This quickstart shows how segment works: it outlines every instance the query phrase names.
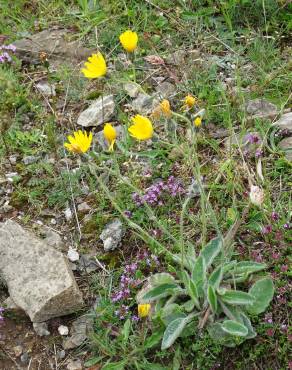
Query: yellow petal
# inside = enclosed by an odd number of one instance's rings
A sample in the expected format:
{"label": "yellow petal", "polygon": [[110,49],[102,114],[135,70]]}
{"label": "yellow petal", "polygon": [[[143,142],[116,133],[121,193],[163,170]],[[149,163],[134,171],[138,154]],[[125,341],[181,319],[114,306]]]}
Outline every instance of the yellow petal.
{"label": "yellow petal", "polygon": [[138,37],[137,33],[130,30],[128,30],[121,34],[119,38],[122,45],[125,50],[129,52],[133,52],[136,49],[138,41]]}

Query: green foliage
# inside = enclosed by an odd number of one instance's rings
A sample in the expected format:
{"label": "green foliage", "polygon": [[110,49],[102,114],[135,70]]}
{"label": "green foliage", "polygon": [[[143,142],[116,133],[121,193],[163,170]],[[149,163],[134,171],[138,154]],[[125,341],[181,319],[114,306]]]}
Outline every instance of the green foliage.
{"label": "green foliage", "polygon": [[[193,328],[195,328],[194,318],[199,317],[203,318],[206,314],[206,307],[211,307],[207,317],[207,327],[212,338],[227,346],[234,346],[247,339],[253,338],[256,334],[247,315],[247,312],[257,314],[263,312],[271,301],[273,294],[273,286],[270,278],[265,278],[257,281],[250,289],[248,293],[237,289],[226,289],[229,279],[242,282],[251,274],[265,268],[264,264],[256,263],[249,261],[229,261],[222,258],[216,259],[222,251],[223,245],[222,238],[215,238],[204,246],[195,261],[191,260],[186,269],[177,272],[178,281],[174,284],[164,279],[159,280],[163,275],[159,274],[150,279],[157,282],[155,286],[149,284],[143,291],[142,302],[149,302],[157,301],[157,316],[161,317],[166,326],[162,342],[162,350],[170,347],[178,337],[182,336],[189,322],[193,322]],[[222,315],[226,315],[227,319],[222,321]],[[175,261],[182,262],[182,260],[175,257]]]}

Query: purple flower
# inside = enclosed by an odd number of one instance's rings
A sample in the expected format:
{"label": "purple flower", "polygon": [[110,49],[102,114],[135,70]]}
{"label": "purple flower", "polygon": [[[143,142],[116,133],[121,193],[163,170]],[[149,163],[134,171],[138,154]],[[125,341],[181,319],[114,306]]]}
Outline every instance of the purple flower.
{"label": "purple flower", "polygon": [[263,150],[259,148],[260,149],[256,149],[255,153],[255,157],[258,158],[262,156],[263,154]]}
{"label": "purple flower", "polygon": [[268,234],[272,232],[272,225],[267,225],[266,227],[265,225],[262,229],[262,233],[264,234]]}
{"label": "purple flower", "polygon": [[288,223],[286,223],[283,225],[284,229],[289,230],[290,228],[290,224]]}
{"label": "purple flower", "polygon": [[137,322],[141,319],[136,315],[133,315],[132,317],[132,321]]}
{"label": "purple flower", "polygon": [[131,218],[132,216],[132,212],[128,210],[126,210],[125,209],[124,214],[127,218]]}
{"label": "purple flower", "polygon": [[274,222],[275,221],[279,220],[279,214],[277,212],[273,211],[271,214],[271,218]]}
{"label": "purple flower", "polygon": [[259,139],[258,135],[254,134],[248,134],[247,140],[250,142],[248,143],[255,144],[259,143],[260,139]]}

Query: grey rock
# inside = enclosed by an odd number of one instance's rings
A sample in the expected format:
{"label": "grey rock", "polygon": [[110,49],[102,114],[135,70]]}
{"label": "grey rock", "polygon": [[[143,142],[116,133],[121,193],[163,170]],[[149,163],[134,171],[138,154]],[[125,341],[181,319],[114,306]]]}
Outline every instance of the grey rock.
{"label": "grey rock", "polygon": [[287,113],[283,114],[281,118],[277,121],[273,123],[273,126],[277,126],[279,129],[283,130],[287,130],[290,132],[292,132],[292,112]]}
{"label": "grey rock", "polygon": [[75,348],[79,346],[87,339],[89,334],[93,331],[93,317],[85,315],[83,315],[73,322],[72,325],[70,333],[71,333],[71,336],[63,340],[63,348],[66,350]]}
{"label": "grey rock", "polygon": [[15,303],[11,297],[9,297],[4,300],[3,305],[6,309],[6,310],[13,311],[21,311],[21,308],[15,304]]}
{"label": "grey rock", "polygon": [[124,89],[128,96],[132,97],[133,98],[137,97],[137,96],[139,93],[139,86],[136,85],[138,84],[131,83],[127,83],[125,84],[124,85]]}
{"label": "grey rock", "polygon": [[32,156],[27,156],[23,158],[23,162],[25,165],[29,165],[34,163],[38,161],[39,158],[35,156],[31,155]]}
{"label": "grey rock", "polygon": [[94,256],[87,254],[82,254],[80,258],[78,264],[78,270],[81,272],[89,273],[93,272],[97,270],[99,266],[95,260]]}
{"label": "grey rock", "polygon": [[45,96],[49,97],[52,96],[56,96],[55,86],[54,84],[50,84],[44,81],[43,81],[36,84],[36,89]]}
{"label": "grey rock", "polygon": [[60,65],[66,61],[70,64],[75,64],[86,59],[92,52],[81,45],[80,41],[69,41],[70,31],[63,29],[48,29],[13,42],[16,47],[16,55],[23,60],[35,64],[40,63],[40,54],[41,52],[45,53],[50,65],[57,68]]}
{"label": "grey rock", "polygon": [[65,257],[59,252],[40,239],[28,232],[15,222],[10,220],[0,224],[0,272],[7,284],[9,293],[15,304],[24,310],[33,322],[42,322],[51,318],[69,314],[79,309],[83,303],[82,295],[77,285],[71,270]]}
{"label": "grey rock", "polygon": [[255,100],[250,100],[246,102],[245,107],[246,112],[250,115],[259,115],[272,114],[277,112],[277,106],[271,103],[264,99],[253,99]]}
{"label": "grey rock", "polygon": [[50,228],[46,226],[43,226],[41,230],[41,233],[44,238],[44,240],[49,246],[54,248],[60,251],[64,251],[65,246],[60,235],[56,232]]}
{"label": "grey rock", "polygon": [[50,335],[50,333],[48,329],[48,326],[46,322],[36,322],[38,323],[33,323],[33,326],[34,330],[38,336],[46,336]]}
{"label": "grey rock", "polygon": [[65,218],[68,223],[72,218],[73,217],[72,212],[69,206],[64,212]]}
{"label": "grey rock", "polygon": [[81,370],[83,369],[82,362],[79,360],[74,360],[70,359],[67,363],[67,370]]}
{"label": "grey rock", "polygon": [[75,262],[79,260],[79,255],[78,251],[72,248],[69,248],[68,253],[67,251],[67,255],[68,259],[72,262]]}
{"label": "grey rock", "polygon": [[77,208],[78,212],[83,213],[88,213],[91,209],[91,207],[85,202],[80,203],[82,204],[78,204]]}
{"label": "grey rock", "polygon": [[104,96],[99,98],[93,102],[90,106],[79,115],[77,122],[78,125],[85,127],[98,126],[104,123],[109,121],[113,116],[115,112],[115,103],[112,95],[107,95],[109,96]]}
{"label": "grey rock", "polygon": [[67,326],[63,325],[60,325],[58,328],[58,330],[59,334],[63,336],[67,336],[69,334],[69,330]]}
{"label": "grey rock", "polygon": [[165,81],[161,83],[156,87],[156,90],[158,93],[162,98],[167,98],[175,93],[176,89],[174,85],[169,82]]}
{"label": "grey rock", "polygon": [[141,93],[140,92],[136,99],[132,101],[131,105],[134,110],[141,114],[148,114],[152,112],[155,107],[159,104],[159,101],[153,97],[152,96]]}
{"label": "grey rock", "polygon": [[[192,179],[192,183],[189,186],[187,190],[187,195],[188,197],[193,198],[200,196],[201,194],[200,186],[197,180],[196,179]],[[203,180],[203,177],[201,177],[201,184]]]}
{"label": "grey rock", "polygon": [[122,238],[124,234],[124,230],[122,222],[118,219],[114,219],[114,220],[107,224],[102,232],[100,236],[100,238],[103,242],[104,246],[104,249],[106,252],[114,250],[118,247],[121,242]]}
{"label": "grey rock", "polygon": [[22,354],[20,358],[21,362],[24,364],[28,364],[29,360],[29,356],[27,352],[26,352]]}
{"label": "grey rock", "polygon": [[279,148],[285,152],[285,156],[288,161],[292,161],[292,137],[288,137],[284,139],[278,144]]}
{"label": "grey rock", "polygon": [[14,154],[14,155],[9,156],[9,160],[11,164],[15,165],[17,162],[18,155]]}
{"label": "grey rock", "polygon": [[186,55],[186,51],[184,50],[178,50],[168,56],[166,59],[166,62],[170,64],[177,65],[175,66],[179,66],[183,64],[184,64]]}
{"label": "grey rock", "polygon": [[61,350],[57,352],[57,355],[58,359],[62,360],[63,359],[66,357],[66,353],[65,350]]}
{"label": "grey rock", "polygon": [[[104,135],[102,130],[95,135],[95,139],[100,146],[101,146],[103,150],[108,150],[109,146],[109,145],[104,136]],[[123,141],[125,135],[124,131],[124,127],[121,125],[117,125],[119,126],[114,126],[115,129],[117,134],[117,140],[122,141]]]}

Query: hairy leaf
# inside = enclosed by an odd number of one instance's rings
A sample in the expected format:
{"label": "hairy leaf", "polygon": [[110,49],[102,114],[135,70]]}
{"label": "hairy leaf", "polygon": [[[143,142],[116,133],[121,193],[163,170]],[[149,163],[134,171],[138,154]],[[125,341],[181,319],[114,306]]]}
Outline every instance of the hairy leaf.
{"label": "hairy leaf", "polygon": [[198,293],[198,296],[201,297],[204,295],[203,287],[206,279],[206,271],[205,262],[202,256],[199,256],[193,266],[192,273],[192,282],[193,280],[195,286]]}
{"label": "hairy leaf", "polygon": [[218,255],[222,248],[223,244],[222,238],[221,237],[217,237],[213,239],[212,239],[202,250],[200,254],[203,258],[207,267],[209,267],[212,263],[216,256]]}
{"label": "hairy leaf", "polygon": [[251,294],[245,292],[232,290],[227,290],[221,297],[222,300],[227,303],[237,305],[249,305],[253,303],[255,299]]}
{"label": "hairy leaf", "polygon": [[165,331],[164,334],[161,347],[162,350],[169,348],[181,334],[188,321],[187,320],[186,318],[179,318],[175,320],[171,322],[170,322]]}
{"label": "hairy leaf", "polygon": [[216,313],[217,311],[218,304],[217,301],[217,297],[214,289],[213,286],[209,285],[208,288],[207,292],[207,296],[208,302],[210,306],[213,313]]}
{"label": "hairy leaf", "polygon": [[142,297],[142,301],[149,303],[158,299],[166,297],[172,294],[173,290],[178,287],[176,284],[171,284],[167,283],[169,284],[162,284],[151,289]]}
{"label": "hairy leaf", "polygon": [[249,294],[250,294],[255,297],[255,300],[251,304],[247,306],[247,311],[251,314],[257,315],[265,311],[272,299],[274,294],[274,289],[273,282],[271,278],[264,278],[255,282],[251,288],[249,290]]}
{"label": "hairy leaf", "polygon": [[244,337],[248,334],[248,330],[244,325],[232,320],[225,320],[222,324],[221,326],[223,330],[224,331],[232,335]]}
{"label": "hairy leaf", "polygon": [[262,263],[259,263],[251,261],[244,261],[237,263],[230,273],[235,274],[249,274],[260,271],[266,268],[267,267],[266,264]]}
{"label": "hairy leaf", "polygon": [[213,290],[217,290],[221,282],[223,276],[222,271],[222,267],[220,266],[214,270],[210,276],[209,279],[208,283],[215,289]]}

